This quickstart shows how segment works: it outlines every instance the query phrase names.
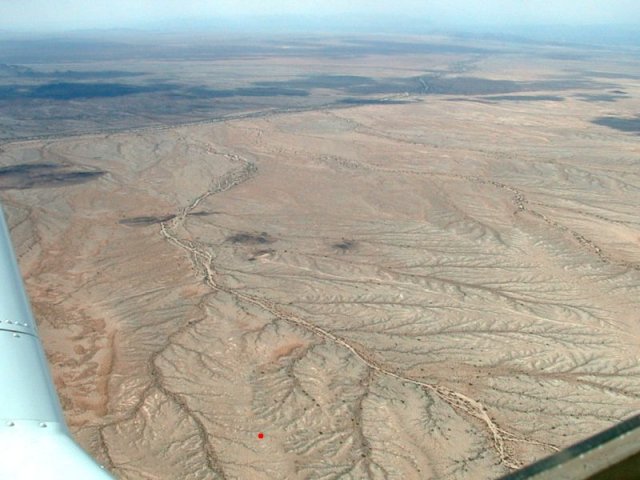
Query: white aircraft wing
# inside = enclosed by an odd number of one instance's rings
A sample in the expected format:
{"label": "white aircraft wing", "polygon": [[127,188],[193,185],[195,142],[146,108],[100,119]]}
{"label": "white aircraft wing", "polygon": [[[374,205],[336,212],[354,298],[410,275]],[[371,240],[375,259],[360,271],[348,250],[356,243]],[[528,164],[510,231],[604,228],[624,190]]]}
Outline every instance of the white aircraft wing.
{"label": "white aircraft wing", "polygon": [[0,207],[0,480],[110,480],[112,476],[75,443],[66,425],[22,281],[3,214]]}

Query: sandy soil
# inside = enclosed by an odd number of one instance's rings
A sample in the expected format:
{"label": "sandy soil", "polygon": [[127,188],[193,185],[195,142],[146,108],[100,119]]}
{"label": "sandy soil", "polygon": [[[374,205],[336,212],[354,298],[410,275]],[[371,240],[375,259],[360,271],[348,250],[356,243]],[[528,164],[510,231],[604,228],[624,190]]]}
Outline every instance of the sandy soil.
{"label": "sandy soil", "polygon": [[59,164],[67,177],[45,172],[40,184],[21,189],[6,184],[2,196],[68,421],[82,444],[122,479],[350,479],[491,479],[566,446],[637,411],[640,404],[639,320],[640,302],[640,146],[637,135],[590,123],[595,116],[631,116],[640,110],[640,89],[628,80],[625,99],[615,104],[589,102],[570,95],[562,101],[459,101],[453,96],[415,98],[418,102],[289,114],[170,129],[3,145],[2,165]]}

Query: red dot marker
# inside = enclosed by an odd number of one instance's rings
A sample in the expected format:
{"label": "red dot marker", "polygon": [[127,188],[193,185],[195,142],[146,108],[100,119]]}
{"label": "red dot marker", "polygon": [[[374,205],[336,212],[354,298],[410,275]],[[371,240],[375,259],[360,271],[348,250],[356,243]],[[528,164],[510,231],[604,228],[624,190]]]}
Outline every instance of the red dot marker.
{"label": "red dot marker", "polygon": [[258,439],[263,439],[264,437],[264,433],[260,432],[259,434],[258,432]]}

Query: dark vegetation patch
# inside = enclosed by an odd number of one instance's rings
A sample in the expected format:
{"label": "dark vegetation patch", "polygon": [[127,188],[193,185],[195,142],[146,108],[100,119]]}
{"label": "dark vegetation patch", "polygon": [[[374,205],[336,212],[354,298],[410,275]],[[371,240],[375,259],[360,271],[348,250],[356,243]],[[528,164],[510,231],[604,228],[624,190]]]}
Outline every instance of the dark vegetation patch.
{"label": "dark vegetation patch", "polygon": [[295,88],[306,88],[345,89],[355,86],[372,85],[376,83],[375,79],[370,77],[350,75],[341,75],[319,74],[295,78],[290,80],[276,81],[261,81],[253,83],[262,87],[276,87],[284,85]]}
{"label": "dark vegetation patch", "polygon": [[422,93],[429,94],[479,95],[506,94],[533,91],[558,90],[563,90],[577,88],[587,88],[591,86],[588,82],[584,82],[576,80],[551,80],[527,82],[521,82],[509,80],[496,80],[479,77],[455,77],[451,78],[441,77],[436,78],[427,76],[414,79],[422,85]]}
{"label": "dark vegetation patch", "polygon": [[309,92],[304,90],[284,87],[253,87],[229,89],[214,89],[203,87],[191,87],[185,88],[178,84],[159,83],[143,85],[135,85],[122,83],[100,82],[52,82],[43,84],[26,86],[14,84],[0,86],[0,100],[37,99],[63,100],[120,97],[130,95],[146,93],[164,93],[170,97],[196,98],[200,99],[246,97],[275,97],[279,96],[300,97],[308,96]]}
{"label": "dark vegetation patch", "polygon": [[480,95],[485,94],[493,94],[517,92],[522,90],[523,86],[521,83],[509,80],[498,80],[486,79],[478,77],[456,77],[451,78],[426,76],[413,79],[420,87],[417,93],[428,94]]}
{"label": "dark vegetation patch", "polygon": [[64,99],[107,97],[116,97],[149,91],[147,87],[136,86],[118,83],[89,83],[67,82],[56,82],[35,87],[30,92],[30,98]]}
{"label": "dark vegetation patch", "polygon": [[263,250],[258,250],[254,252],[255,257],[256,256],[259,256],[271,254],[275,253],[275,250],[271,249],[261,249]]}
{"label": "dark vegetation patch", "polygon": [[[126,218],[119,221],[119,223],[124,225],[131,226],[145,226],[162,223],[173,219],[177,216],[174,214],[166,214],[168,215],[148,216],[143,216]],[[212,215],[219,212],[200,211],[189,213],[189,216],[207,216]]]}
{"label": "dark vegetation patch", "polygon": [[145,72],[134,72],[115,70],[80,71],[76,70],[66,70],[42,71],[21,65],[7,64],[0,64],[0,76],[15,77],[26,79],[45,79],[74,80],[97,79],[106,79],[128,77],[136,77],[145,75]]}
{"label": "dark vegetation patch", "polygon": [[632,118],[624,117],[599,117],[593,120],[592,119],[592,123],[599,125],[604,126],[618,130],[623,132],[634,133],[640,133],[640,115],[637,116]]}
{"label": "dark vegetation patch", "polygon": [[611,94],[604,93],[606,94],[582,94],[576,95],[576,98],[589,102],[614,102],[619,100],[623,98],[627,98],[627,95]]}
{"label": "dark vegetation patch", "polygon": [[119,221],[119,223],[124,225],[131,226],[146,226],[150,225],[157,224],[171,220],[177,216],[174,214],[168,214],[170,215],[158,216],[143,216],[126,218]]}
{"label": "dark vegetation patch", "polygon": [[557,96],[551,95],[497,95],[495,96],[483,97],[487,100],[496,101],[556,101],[564,101],[564,97]]}
{"label": "dark vegetation patch", "polygon": [[394,105],[410,103],[406,101],[401,100],[387,99],[373,99],[361,98],[363,99],[355,98],[346,98],[339,101],[338,103],[348,105]]}
{"label": "dark vegetation patch", "polygon": [[203,87],[194,87],[186,89],[182,92],[176,92],[181,96],[188,96],[198,98],[228,98],[240,96],[249,97],[262,97],[285,96],[297,96],[301,97],[310,95],[308,91],[301,89],[276,86],[257,86],[255,87],[246,87],[231,89],[214,89]]}
{"label": "dark vegetation patch", "polygon": [[189,216],[208,216],[213,215],[218,213],[220,212],[212,211],[196,211],[198,212],[193,212],[189,213]]}
{"label": "dark vegetation patch", "polygon": [[333,244],[333,247],[343,252],[346,252],[354,249],[356,245],[356,241],[349,239],[342,239],[340,242]]}
{"label": "dark vegetation patch", "polygon": [[[282,81],[266,81],[256,82],[255,85],[272,88],[292,88],[315,89],[329,89],[338,90],[347,93],[369,94],[384,93],[395,93],[406,90],[407,84],[406,79],[378,81],[370,77],[347,75],[311,75]],[[412,89],[418,88],[412,82],[408,82],[412,84]]]}
{"label": "dark vegetation patch", "polygon": [[0,86],[0,99],[5,100],[28,99],[40,99],[63,100],[96,98],[113,97],[119,97],[128,95],[166,90],[172,88],[172,86],[166,85],[140,86],[118,83],[110,83],[64,82],[53,82],[35,86],[9,85]]}
{"label": "dark vegetation patch", "polygon": [[49,163],[33,163],[31,164],[21,164],[4,167],[0,167],[0,190],[40,188],[51,187],[59,187],[84,183],[98,178],[106,173],[105,171],[80,169],[76,166],[70,165],[64,165]]}
{"label": "dark vegetation patch", "polygon": [[304,96],[308,96],[310,92],[300,89],[281,88],[261,87],[257,87],[253,88],[239,88],[231,90],[235,96]]}
{"label": "dark vegetation patch", "polygon": [[261,245],[273,243],[275,241],[267,232],[262,232],[258,234],[254,234],[245,232],[241,232],[233,235],[227,238],[227,240],[235,244],[250,245]]}
{"label": "dark vegetation patch", "polygon": [[460,76],[456,77],[445,77],[441,75],[430,74],[418,77],[400,78],[386,78],[376,79],[371,77],[342,75],[314,75],[281,81],[266,81],[254,83],[262,87],[298,88],[311,89],[318,88],[338,90],[348,95],[376,95],[408,93],[417,94],[485,95],[514,93],[532,91],[557,90],[563,90],[575,88],[588,88],[594,84],[588,82],[573,80],[554,80],[527,82],[520,82],[509,80],[496,80],[477,77]]}

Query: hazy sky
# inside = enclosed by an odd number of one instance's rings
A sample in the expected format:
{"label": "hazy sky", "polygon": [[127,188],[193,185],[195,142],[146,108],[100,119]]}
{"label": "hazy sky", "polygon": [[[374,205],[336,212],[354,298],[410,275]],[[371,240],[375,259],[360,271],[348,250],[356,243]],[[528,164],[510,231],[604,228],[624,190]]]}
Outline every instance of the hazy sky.
{"label": "hazy sky", "polygon": [[575,25],[613,23],[640,24],[640,0],[0,0],[0,30],[34,30],[136,27],[186,19],[203,19],[219,17],[258,15],[343,16],[343,22],[352,19],[356,24],[361,16],[403,16],[413,18],[423,18],[431,25],[485,25],[562,24]]}

